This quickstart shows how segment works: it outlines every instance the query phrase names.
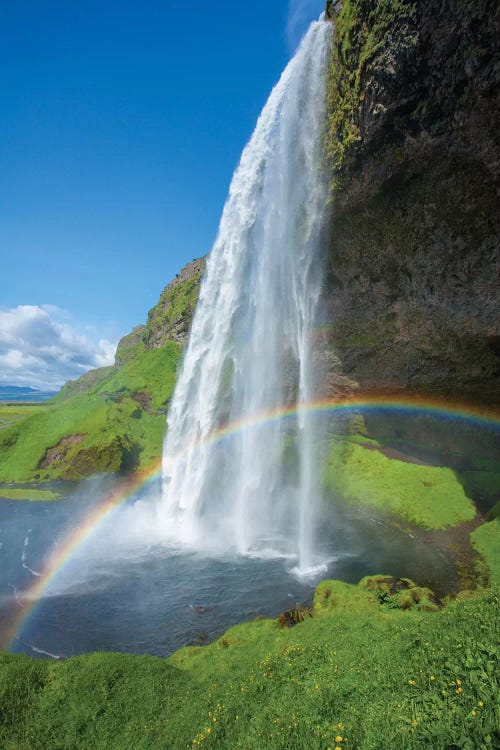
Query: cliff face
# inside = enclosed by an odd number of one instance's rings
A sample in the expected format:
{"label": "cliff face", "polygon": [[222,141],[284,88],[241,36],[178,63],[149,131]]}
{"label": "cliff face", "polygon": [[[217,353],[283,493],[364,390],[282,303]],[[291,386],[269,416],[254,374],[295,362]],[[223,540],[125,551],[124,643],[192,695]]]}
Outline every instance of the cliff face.
{"label": "cliff face", "polygon": [[329,326],[325,335],[333,363],[322,387],[330,396],[349,386],[367,389],[416,389],[490,401],[500,397],[500,308],[498,290],[500,259],[500,10],[496,0],[430,1],[353,0],[328,5],[335,24],[328,83],[328,119],[325,147],[333,179],[332,208],[325,315]]}
{"label": "cliff face", "polygon": [[155,349],[165,345],[166,341],[172,340],[184,345],[187,341],[196,304],[198,297],[201,280],[205,267],[205,257],[194,260],[185,266],[165,288],[161,294],[158,304],[149,312],[147,323],[142,333],[142,338],[145,343],[146,349]]}

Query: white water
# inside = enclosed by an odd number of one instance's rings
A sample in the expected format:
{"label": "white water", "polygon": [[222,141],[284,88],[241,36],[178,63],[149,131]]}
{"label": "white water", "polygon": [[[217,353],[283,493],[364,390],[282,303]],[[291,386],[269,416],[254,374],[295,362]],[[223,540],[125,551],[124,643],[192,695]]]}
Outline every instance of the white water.
{"label": "white water", "polygon": [[[315,455],[315,426],[305,409],[294,425],[288,420],[259,420],[259,416],[293,401],[308,402],[313,396],[313,371],[310,341],[322,283],[320,236],[326,193],[321,174],[321,137],[324,109],[324,75],[331,25],[320,21],[313,23],[270,96],[233,177],[216,240],[208,259],[189,341],[168,417],[168,427],[163,456],[163,495],[158,518],[167,536],[176,542],[221,552],[234,547],[242,554],[295,554],[298,572],[310,571],[318,562],[314,553],[317,497]],[[226,424],[243,421],[253,425],[215,443],[211,435]],[[282,460],[285,443],[294,441],[297,458],[292,468]]]}

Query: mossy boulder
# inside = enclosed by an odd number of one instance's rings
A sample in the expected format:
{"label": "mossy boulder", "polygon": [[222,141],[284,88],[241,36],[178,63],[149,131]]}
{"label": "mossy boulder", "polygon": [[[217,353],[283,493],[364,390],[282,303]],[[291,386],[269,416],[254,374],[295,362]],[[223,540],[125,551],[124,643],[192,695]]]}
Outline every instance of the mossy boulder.
{"label": "mossy boulder", "polygon": [[437,611],[442,607],[442,603],[429,588],[417,586],[412,580],[405,578],[397,578],[390,576],[378,575],[376,576],[368,576],[362,579],[359,583],[360,587],[374,593],[380,603],[394,609],[420,609],[426,611]]}

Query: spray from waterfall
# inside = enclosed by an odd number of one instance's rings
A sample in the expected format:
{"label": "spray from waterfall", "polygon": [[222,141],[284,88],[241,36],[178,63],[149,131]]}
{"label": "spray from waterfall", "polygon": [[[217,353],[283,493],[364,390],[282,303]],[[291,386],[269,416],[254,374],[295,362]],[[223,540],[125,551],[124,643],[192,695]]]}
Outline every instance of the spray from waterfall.
{"label": "spray from waterfall", "polygon": [[315,442],[317,438],[314,418],[304,410],[293,427],[275,422],[239,433],[223,445],[210,444],[208,437],[225,423],[245,419],[292,402],[307,402],[314,397],[314,375],[310,335],[316,320],[322,280],[321,233],[326,193],[321,167],[321,135],[324,118],[324,81],[331,26],[321,20],[313,23],[268,99],[233,177],[216,240],[208,260],[189,340],[168,417],[168,426],[163,455],[162,498],[159,513],[166,535],[176,542],[217,551],[235,548],[242,554],[293,554],[302,573],[315,566],[315,523],[318,492]]}

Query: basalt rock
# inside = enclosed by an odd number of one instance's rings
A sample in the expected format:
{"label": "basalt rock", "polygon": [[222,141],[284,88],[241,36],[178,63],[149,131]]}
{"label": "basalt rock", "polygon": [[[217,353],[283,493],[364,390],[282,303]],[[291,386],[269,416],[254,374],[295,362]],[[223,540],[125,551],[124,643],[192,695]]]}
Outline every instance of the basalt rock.
{"label": "basalt rock", "polygon": [[325,395],[343,394],[343,388],[418,390],[493,403],[500,398],[500,305],[498,291],[500,266],[500,7],[495,0],[436,0],[384,2],[372,0],[348,0],[328,5],[335,24],[328,83],[328,108],[325,147],[332,178],[332,210],[326,290],[322,352],[329,348],[335,356],[321,387]]}

